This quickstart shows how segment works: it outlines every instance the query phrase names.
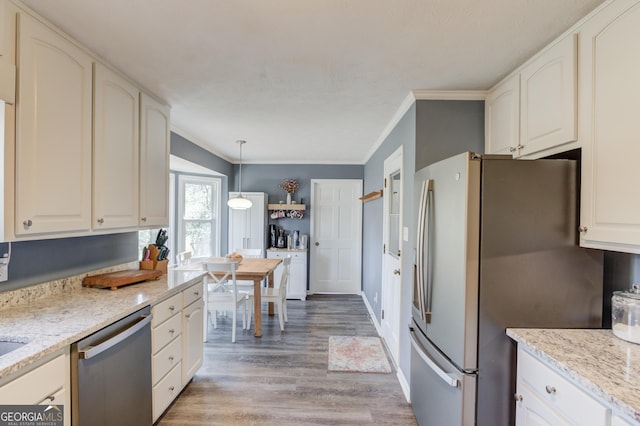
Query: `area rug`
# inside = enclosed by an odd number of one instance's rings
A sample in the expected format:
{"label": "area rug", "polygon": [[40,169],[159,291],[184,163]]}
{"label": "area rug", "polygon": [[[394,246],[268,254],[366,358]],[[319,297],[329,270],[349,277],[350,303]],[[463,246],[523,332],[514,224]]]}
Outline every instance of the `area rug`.
{"label": "area rug", "polygon": [[329,346],[328,371],[356,372],[377,373],[391,373],[391,369],[379,337],[337,336],[329,336]]}

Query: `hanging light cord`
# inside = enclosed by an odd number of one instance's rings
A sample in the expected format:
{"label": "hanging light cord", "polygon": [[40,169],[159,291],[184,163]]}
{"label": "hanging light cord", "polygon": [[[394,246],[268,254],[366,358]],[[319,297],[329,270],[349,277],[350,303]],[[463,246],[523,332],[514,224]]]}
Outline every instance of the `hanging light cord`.
{"label": "hanging light cord", "polygon": [[239,175],[239,195],[242,196],[242,145],[246,142],[243,140],[239,140],[238,142],[240,146],[240,156]]}

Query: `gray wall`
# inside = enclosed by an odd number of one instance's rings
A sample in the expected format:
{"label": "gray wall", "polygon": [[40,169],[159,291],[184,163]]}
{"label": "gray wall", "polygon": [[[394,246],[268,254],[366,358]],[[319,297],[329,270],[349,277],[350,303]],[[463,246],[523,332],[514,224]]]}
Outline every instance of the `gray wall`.
{"label": "gray wall", "polygon": [[[399,366],[405,377],[409,381],[410,367],[410,341],[406,325],[411,321],[411,300],[413,288],[413,256],[415,230],[414,223],[413,176],[416,169],[465,151],[484,152],[484,103],[475,101],[428,101],[416,102],[405,114],[383,143],[365,165],[365,193],[380,189],[384,175],[383,167],[385,159],[402,144],[404,148],[403,211],[403,225],[409,229],[409,241],[403,242],[402,251],[405,255],[402,259],[403,274],[402,279],[400,333],[400,353]],[[372,307],[379,323],[381,314],[380,299],[381,290],[383,206],[382,198],[364,204],[363,261],[363,293]],[[373,302],[377,292],[377,302]]]}
{"label": "gray wall", "polygon": [[[7,291],[87,272],[119,264],[137,260],[138,256],[137,249],[138,240],[137,231],[117,234],[69,238],[15,242],[11,244],[11,255],[8,274],[10,280],[0,283],[0,291]],[[6,253],[8,249],[8,244],[3,242],[0,246],[0,254]]]}
{"label": "gray wall", "polygon": [[484,101],[451,101],[433,100],[431,101],[418,101],[416,113],[417,117],[415,166],[417,170],[441,160],[466,151],[470,151],[478,153],[484,153]]}

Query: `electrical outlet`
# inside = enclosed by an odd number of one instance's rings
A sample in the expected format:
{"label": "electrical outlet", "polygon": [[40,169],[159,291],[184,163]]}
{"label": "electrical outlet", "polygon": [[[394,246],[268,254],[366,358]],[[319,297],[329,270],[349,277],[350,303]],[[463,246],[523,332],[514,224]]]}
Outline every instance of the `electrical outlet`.
{"label": "electrical outlet", "polygon": [[8,263],[0,263],[0,282],[3,282],[8,280]]}

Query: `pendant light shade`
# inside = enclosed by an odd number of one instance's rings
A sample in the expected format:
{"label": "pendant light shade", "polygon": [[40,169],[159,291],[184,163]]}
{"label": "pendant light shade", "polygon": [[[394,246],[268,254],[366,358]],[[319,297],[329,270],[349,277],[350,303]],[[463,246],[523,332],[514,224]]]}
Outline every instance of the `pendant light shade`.
{"label": "pendant light shade", "polygon": [[250,208],[252,205],[252,201],[246,198],[242,195],[242,145],[247,142],[243,140],[238,140],[237,142],[240,147],[240,153],[239,176],[239,192],[238,196],[228,200],[228,207],[235,210],[245,210]]}

